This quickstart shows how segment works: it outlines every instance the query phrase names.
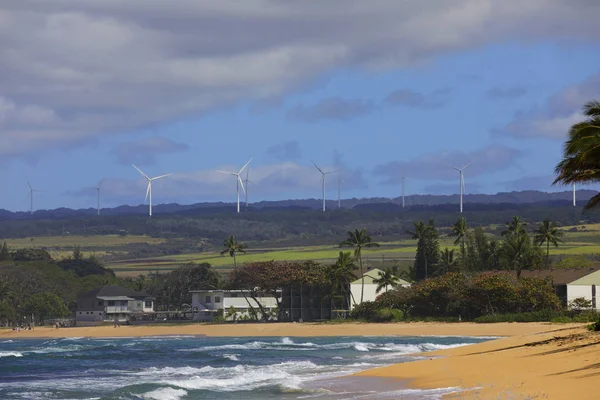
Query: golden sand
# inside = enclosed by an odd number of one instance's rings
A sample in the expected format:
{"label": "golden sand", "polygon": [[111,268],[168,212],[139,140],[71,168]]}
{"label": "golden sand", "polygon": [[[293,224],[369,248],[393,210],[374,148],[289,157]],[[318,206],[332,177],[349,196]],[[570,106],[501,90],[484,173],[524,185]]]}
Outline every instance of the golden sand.
{"label": "golden sand", "polygon": [[449,387],[480,388],[475,390],[447,396],[445,398],[478,399],[523,399],[596,400],[600,399],[600,333],[588,331],[584,328],[556,328],[552,331],[538,334],[520,335],[458,348],[427,353],[431,359],[395,365],[362,372],[357,376],[368,376],[385,377],[407,380],[412,387],[424,389]]}
{"label": "golden sand", "polygon": [[62,328],[37,327],[32,331],[22,331],[18,332],[7,329],[0,329],[0,338],[24,338],[47,337],[57,338],[66,337],[132,337],[166,335],[202,335],[220,337],[262,336],[280,337],[351,336],[483,336],[509,336],[536,333],[552,329],[555,325],[544,323],[525,323],[515,324],[508,323],[486,324],[464,323],[391,323],[385,324],[341,323],[270,323],[213,325],[196,323],[181,325],[161,325],[123,326],[116,328],[109,326]]}

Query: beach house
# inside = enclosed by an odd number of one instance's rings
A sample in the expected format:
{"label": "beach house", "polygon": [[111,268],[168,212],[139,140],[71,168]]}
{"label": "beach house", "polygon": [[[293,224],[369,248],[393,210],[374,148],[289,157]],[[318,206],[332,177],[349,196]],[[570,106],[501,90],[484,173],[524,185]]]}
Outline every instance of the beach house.
{"label": "beach house", "polygon": [[600,301],[599,297],[600,283],[600,270],[597,270],[571,282],[566,285],[567,303],[572,306],[574,299],[582,298],[592,303],[590,308],[600,311]]}
{"label": "beach house", "polygon": [[[363,273],[364,279],[364,296],[362,296],[362,301],[374,301],[379,295],[387,290],[392,290],[391,286],[384,287],[378,294],[377,291],[377,284],[373,282],[379,278],[379,274],[384,272],[382,270],[375,268]],[[353,301],[351,301],[351,310],[356,305],[353,303],[360,304],[362,291],[362,279],[360,278],[350,283],[350,289]],[[398,278],[398,282],[397,286],[409,287],[412,284],[402,279]]]}
{"label": "beach house", "polygon": [[80,295],[77,300],[77,308],[75,314],[75,321],[78,326],[100,324],[104,322],[125,323],[133,319],[139,319],[154,313],[154,299],[145,293],[136,291],[116,285],[105,285]]}
{"label": "beach house", "polygon": [[274,318],[277,307],[277,301],[275,297],[265,294],[252,298],[250,292],[246,290],[218,290],[193,290],[189,292],[192,294],[192,307],[194,314],[193,319],[197,321],[212,321],[216,316],[220,315],[224,316],[227,320],[236,320],[253,318],[253,312],[257,312],[260,319],[260,308],[273,314]]}

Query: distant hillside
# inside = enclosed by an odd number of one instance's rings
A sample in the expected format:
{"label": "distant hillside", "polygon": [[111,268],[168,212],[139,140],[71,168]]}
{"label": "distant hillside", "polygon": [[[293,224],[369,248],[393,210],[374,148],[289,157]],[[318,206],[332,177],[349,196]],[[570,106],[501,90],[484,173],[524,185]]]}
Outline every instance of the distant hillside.
{"label": "distant hillside", "polygon": [[[531,190],[516,192],[501,192],[493,195],[483,194],[468,194],[463,197],[466,209],[471,204],[512,204],[516,205],[533,204],[547,205],[558,202],[570,202],[572,198],[572,191],[556,192],[551,193]],[[97,209],[79,209],[60,208],[52,210],[36,210],[33,216],[26,212],[13,212],[0,209],[0,220],[29,219],[66,219],[86,217],[91,217],[97,214]],[[195,215],[214,214],[231,211],[234,207],[234,203],[211,202],[182,205],[175,203],[154,205],[154,214],[184,214],[191,213]],[[322,199],[291,199],[278,201],[263,201],[250,204],[252,210],[270,210],[277,209],[293,211],[312,210],[319,210],[322,206]],[[384,211],[401,210],[402,198],[376,198],[347,199],[341,200],[341,208],[346,209],[357,208]],[[404,197],[406,207],[458,204],[459,200],[459,195],[413,195]],[[147,205],[141,205],[135,206],[124,205],[113,208],[101,209],[102,216],[143,215],[149,211]],[[577,203],[581,206],[599,192],[590,190],[578,190],[577,195]],[[326,204],[328,209],[338,209],[338,201],[328,200]]]}

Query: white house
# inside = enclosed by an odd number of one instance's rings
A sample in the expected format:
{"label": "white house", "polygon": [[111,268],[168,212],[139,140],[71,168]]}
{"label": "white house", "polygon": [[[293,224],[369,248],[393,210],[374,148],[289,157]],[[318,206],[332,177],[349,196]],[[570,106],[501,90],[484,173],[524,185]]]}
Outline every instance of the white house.
{"label": "white house", "polygon": [[582,277],[567,284],[567,303],[570,304],[574,300],[578,298],[584,298],[587,300],[591,301],[592,308],[596,310],[600,310],[600,302],[598,298],[600,287],[600,270],[598,270]]}
{"label": "white house", "polygon": [[75,318],[77,325],[88,325],[99,324],[103,322],[117,322],[122,323],[134,318],[154,313],[154,299],[143,292],[139,292],[119,286],[113,285],[106,285],[83,294],[78,297]]}
{"label": "white house", "polygon": [[[379,274],[384,272],[376,268],[368,271],[364,274],[364,292],[363,301],[374,301],[382,293],[393,288],[390,286],[384,288],[378,294],[376,291],[378,285],[373,281],[379,278]],[[350,283],[350,288],[353,300],[351,298],[351,310],[354,306],[354,301],[359,305],[361,301],[362,285],[362,279],[360,278]],[[412,284],[402,279],[398,278],[398,286],[408,287]]]}
{"label": "white house", "polygon": [[250,316],[250,304],[258,312],[260,317],[259,303],[265,309],[274,312],[277,307],[277,302],[275,297],[266,295],[259,297],[255,300],[251,298],[248,291],[240,290],[194,290],[190,291],[192,295],[192,307],[194,311],[194,320],[199,321],[210,321],[221,311],[225,317],[232,306],[236,311],[235,317],[229,317],[230,320],[242,318],[244,316]]}

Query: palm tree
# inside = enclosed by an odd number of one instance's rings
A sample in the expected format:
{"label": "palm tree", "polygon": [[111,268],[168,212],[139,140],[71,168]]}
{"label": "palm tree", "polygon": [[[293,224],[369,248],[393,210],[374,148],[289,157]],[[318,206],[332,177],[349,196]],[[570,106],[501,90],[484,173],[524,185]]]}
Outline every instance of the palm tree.
{"label": "palm tree", "polygon": [[[426,279],[428,275],[427,270],[428,266],[427,253],[427,249],[425,249],[425,242],[434,232],[434,227],[430,224],[426,224],[422,221],[417,221],[419,222],[414,222],[414,231],[407,231],[408,234],[410,234],[412,239],[417,241],[417,260],[418,262],[419,243],[421,243],[421,249],[424,260],[425,274]],[[419,272],[416,264],[415,267],[415,274],[418,276]]]}
{"label": "palm tree", "polygon": [[447,249],[446,247],[442,253],[441,251],[440,258],[441,262],[440,268],[435,272],[440,272],[442,275],[454,271],[456,267],[457,261],[454,256],[454,250]]}
{"label": "palm tree", "polygon": [[354,272],[356,268],[354,262],[356,261],[351,252],[346,252],[340,251],[339,256],[335,264],[331,266],[329,276],[333,291],[335,292],[339,292],[346,298],[346,294],[349,292],[352,301],[356,306],[356,303],[351,291],[349,289],[349,284],[357,278]]}
{"label": "palm tree", "polygon": [[[555,170],[557,177],[553,184],[562,184],[569,185],[578,183],[583,184],[597,183],[600,179],[600,102],[596,101],[592,101],[585,104],[583,108],[583,113],[586,118],[584,121],[573,125],[569,131],[569,139],[565,142],[563,152],[563,158],[556,166]],[[600,203],[600,193],[590,199],[584,209],[590,209],[596,206]]]}
{"label": "palm tree", "polygon": [[519,216],[513,216],[513,217],[511,221],[512,222],[506,223],[507,229],[501,233],[502,236],[506,236],[510,234],[515,234],[520,235],[527,232],[525,228],[527,224],[527,223],[523,222]]}
{"label": "palm tree", "polygon": [[233,257],[234,263],[234,269],[237,269],[236,255],[239,253],[244,254],[247,252],[245,250],[246,246],[238,242],[234,235],[232,235],[228,238],[223,241],[224,250],[219,254],[223,255],[228,253],[230,257]]}
{"label": "palm tree", "polygon": [[457,237],[454,242],[454,246],[460,243],[461,247],[461,261],[464,269],[466,260],[465,253],[465,240],[468,232],[468,228],[465,217],[459,217],[457,221],[454,224],[451,231],[451,236]]}
{"label": "palm tree", "polygon": [[540,246],[546,243],[546,268],[550,267],[549,266],[549,248],[551,243],[554,247],[558,247],[560,243],[564,242],[562,238],[564,233],[558,229],[556,222],[550,222],[549,219],[545,219],[539,226],[534,237],[534,242]]}
{"label": "palm tree", "polygon": [[366,228],[359,229],[355,229],[354,231],[347,231],[347,239],[340,243],[340,247],[354,247],[354,257],[359,260],[360,271],[361,277],[361,297],[360,301],[362,305],[364,294],[364,275],[362,259],[362,253],[361,251],[363,247],[379,247],[379,244],[372,241],[372,239],[367,233]]}
{"label": "palm tree", "polygon": [[495,240],[491,240],[489,246],[489,256],[487,260],[491,262],[492,264],[492,268],[493,270],[498,269],[500,262],[500,247],[498,246],[498,242]]}
{"label": "palm tree", "polygon": [[393,287],[397,285],[399,280],[395,273],[393,269],[387,268],[383,271],[379,271],[378,278],[373,279],[373,283],[377,284],[376,294],[380,292],[384,287],[386,294],[389,286]]}

